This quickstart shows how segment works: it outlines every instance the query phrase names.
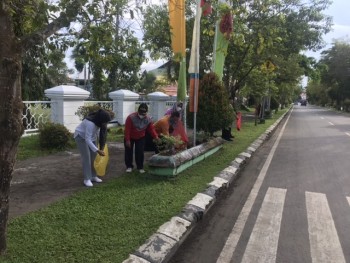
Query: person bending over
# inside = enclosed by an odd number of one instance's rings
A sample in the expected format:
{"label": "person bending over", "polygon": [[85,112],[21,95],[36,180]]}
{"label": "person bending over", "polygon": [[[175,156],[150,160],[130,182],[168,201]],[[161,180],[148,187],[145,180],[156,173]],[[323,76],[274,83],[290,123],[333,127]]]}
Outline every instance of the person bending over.
{"label": "person bending over", "polygon": [[[74,137],[81,156],[83,170],[84,179],[83,184],[88,187],[93,187],[92,181],[99,183],[103,181],[97,177],[96,172],[94,168],[94,161],[97,154],[104,156],[105,154],[103,151],[106,142],[107,132],[107,123],[112,120],[113,114],[101,109],[96,112],[90,114],[79,124],[75,130]],[[99,137],[99,149],[96,145],[97,137]]]}

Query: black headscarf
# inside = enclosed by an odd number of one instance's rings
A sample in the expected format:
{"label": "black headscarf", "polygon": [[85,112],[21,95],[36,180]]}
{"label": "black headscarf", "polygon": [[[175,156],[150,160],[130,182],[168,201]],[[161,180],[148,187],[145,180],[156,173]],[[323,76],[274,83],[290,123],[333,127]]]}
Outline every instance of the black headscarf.
{"label": "black headscarf", "polygon": [[91,113],[85,118],[88,120],[92,122],[98,127],[100,128],[99,141],[99,146],[100,150],[103,150],[106,142],[107,134],[107,124],[110,120],[111,122],[111,114],[106,111],[102,109],[101,109],[96,112]]}

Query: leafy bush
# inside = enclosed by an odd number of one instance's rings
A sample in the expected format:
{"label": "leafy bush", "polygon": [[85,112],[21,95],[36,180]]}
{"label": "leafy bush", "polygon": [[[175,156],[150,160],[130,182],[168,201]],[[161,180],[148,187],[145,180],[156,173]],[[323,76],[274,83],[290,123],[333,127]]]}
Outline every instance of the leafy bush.
{"label": "leafy bush", "polygon": [[270,106],[271,110],[275,110],[275,112],[277,112],[280,104],[276,98],[275,97],[271,97],[270,104]]}
{"label": "leafy bush", "polygon": [[41,147],[45,149],[58,149],[62,150],[68,148],[72,136],[68,129],[63,125],[59,124],[50,123],[46,123],[39,128],[39,142]]}
{"label": "leafy bush", "polygon": [[344,107],[344,109],[347,113],[348,112],[350,111],[350,99],[346,98],[343,103]]}
{"label": "leafy bush", "polygon": [[[211,137],[215,132],[231,125],[234,120],[233,108],[230,104],[229,99],[229,95],[227,91],[224,87],[222,82],[220,81],[215,73],[209,73],[204,76],[200,84],[198,99],[197,125],[197,129],[209,133]],[[188,111],[187,119],[189,126],[193,128],[193,113]]]}
{"label": "leafy bush", "polygon": [[114,112],[108,109],[106,109],[102,107],[97,104],[93,104],[95,105],[81,106],[80,106],[75,114],[75,115],[79,116],[80,120],[82,120],[90,114],[90,113],[98,111],[100,109],[102,109],[110,113],[113,119],[114,117]]}
{"label": "leafy bush", "polygon": [[155,141],[156,146],[158,150],[161,155],[172,155],[182,150],[183,142],[181,139],[173,136],[160,136],[158,141]]}

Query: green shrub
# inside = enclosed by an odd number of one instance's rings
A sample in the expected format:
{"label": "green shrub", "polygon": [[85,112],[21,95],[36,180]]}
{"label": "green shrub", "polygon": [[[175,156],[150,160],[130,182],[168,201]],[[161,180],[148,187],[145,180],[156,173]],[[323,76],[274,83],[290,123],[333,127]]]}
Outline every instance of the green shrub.
{"label": "green shrub", "polygon": [[[229,99],[229,95],[227,91],[224,87],[222,82],[220,81],[215,73],[209,73],[204,75],[203,79],[200,83],[198,98],[198,102],[197,123],[196,123],[198,131],[203,131],[213,136],[214,132],[222,129],[231,125],[234,119],[233,107],[230,104]],[[187,111],[187,119],[189,127],[193,128],[194,122],[193,113]]]}
{"label": "green shrub", "polygon": [[90,114],[90,113],[98,111],[98,110],[102,108],[97,104],[94,105],[84,106],[79,107],[75,115],[79,116],[80,120],[82,120]]}
{"label": "green shrub", "polygon": [[271,97],[270,104],[270,106],[271,110],[275,110],[275,112],[277,112],[280,104],[276,98],[275,97]]}
{"label": "green shrub", "polygon": [[347,113],[348,112],[350,111],[350,99],[346,98],[343,103],[344,107],[344,109]]}
{"label": "green shrub", "polygon": [[68,129],[63,125],[59,124],[50,123],[46,123],[39,128],[39,142],[41,147],[45,149],[58,149],[62,150],[68,148],[72,136]]}
{"label": "green shrub", "polygon": [[168,156],[175,154],[180,151],[181,151],[181,147],[183,144],[182,140],[181,139],[177,137],[169,136],[163,135],[165,136],[160,136],[158,141],[155,141],[156,146],[161,156],[162,155],[170,155]]}
{"label": "green shrub", "polygon": [[102,107],[97,104],[92,105],[82,106],[78,108],[77,112],[75,112],[75,115],[79,116],[80,120],[82,120],[90,114],[90,113],[98,111],[100,109],[102,109],[106,111],[111,115],[112,119],[113,119],[115,115],[114,112],[108,109]]}

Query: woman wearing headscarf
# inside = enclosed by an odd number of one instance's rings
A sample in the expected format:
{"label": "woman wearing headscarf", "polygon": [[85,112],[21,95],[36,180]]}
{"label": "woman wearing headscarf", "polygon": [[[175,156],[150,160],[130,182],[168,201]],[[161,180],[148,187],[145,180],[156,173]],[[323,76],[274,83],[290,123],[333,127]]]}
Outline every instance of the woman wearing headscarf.
{"label": "woman wearing headscarf", "polygon": [[182,147],[187,148],[188,138],[185,132],[184,133],[184,128],[181,120],[180,119],[180,113],[177,111],[173,111],[170,115],[166,115],[154,124],[156,132],[157,132],[158,136],[163,135],[176,137],[180,138],[183,143]]}
{"label": "woman wearing headscarf", "polygon": [[171,108],[167,109],[167,112],[166,110],[165,115],[171,115],[171,113],[178,111],[180,115],[180,119],[183,120],[183,102],[179,101],[174,104],[173,105]]}
{"label": "woman wearing headscarf", "polygon": [[[106,142],[107,132],[107,124],[112,118],[111,113],[101,109],[96,112],[89,114],[78,126],[75,130],[74,137],[81,155],[81,159],[82,163],[84,179],[84,185],[88,187],[93,187],[92,181],[99,183],[103,181],[97,177],[96,172],[94,168],[94,161],[97,154],[104,156],[105,154],[103,150]],[[99,148],[96,146],[97,138],[99,138]]]}
{"label": "woman wearing headscarf", "polygon": [[170,108],[166,111],[165,116],[170,115],[175,112],[178,112],[179,114],[179,119],[178,123],[175,127],[171,135],[175,137],[178,136],[180,136],[182,141],[185,142],[185,143],[187,147],[188,140],[184,123],[183,124],[184,118],[184,109],[183,107],[184,105],[182,101],[178,101]]}

